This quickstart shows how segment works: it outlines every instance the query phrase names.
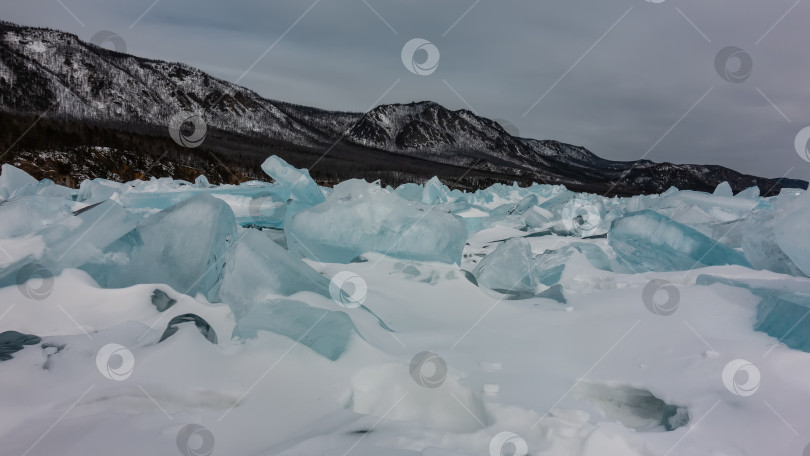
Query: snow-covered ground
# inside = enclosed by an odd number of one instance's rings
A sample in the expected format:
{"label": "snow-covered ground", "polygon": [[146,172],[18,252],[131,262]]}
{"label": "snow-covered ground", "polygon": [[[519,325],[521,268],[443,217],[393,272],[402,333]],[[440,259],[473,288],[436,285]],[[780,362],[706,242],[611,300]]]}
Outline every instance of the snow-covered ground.
{"label": "snow-covered ground", "polygon": [[673,189],[662,195],[617,199],[571,193],[562,187],[498,185],[475,193],[451,191],[437,180],[390,189],[361,181],[347,181],[331,189],[317,187],[307,173],[272,157],[263,168],[277,183],[212,187],[202,178],[193,183],[164,179],[123,184],[100,180],[84,182],[78,191],[38,181],[4,164],[0,184],[0,455],[394,455],[721,456],[810,454],[810,303],[809,194],[790,189],[773,198],[760,198],[754,188],[734,196],[723,184],[712,195]]}

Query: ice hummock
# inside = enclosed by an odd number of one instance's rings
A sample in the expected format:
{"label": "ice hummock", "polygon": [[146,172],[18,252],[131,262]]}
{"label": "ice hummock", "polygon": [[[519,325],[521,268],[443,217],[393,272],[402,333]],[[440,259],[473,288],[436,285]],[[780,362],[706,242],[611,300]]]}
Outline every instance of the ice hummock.
{"label": "ice hummock", "polygon": [[456,199],[451,196],[451,190],[440,181],[437,177],[433,177],[425,184],[420,199],[423,204],[435,205],[436,204],[444,204]]}
{"label": "ice hummock", "polygon": [[[359,181],[345,182],[332,189],[318,187],[307,174],[274,159],[275,183],[257,182],[221,186],[163,178],[121,183],[94,179],[72,190],[3,165],[0,181],[0,333],[12,332],[0,345],[0,391],[3,449],[10,454],[97,454],[108,450],[111,439],[133,443],[115,448],[121,454],[172,453],[185,423],[198,423],[216,436],[216,454],[498,454],[496,442],[525,442],[529,454],[572,456],[673,454],[800,454],[806,443],[794,435],[810,435],[806,416],[810,311],[805,238],[807,191],[788,188],[775,197],[762,197],[755,187],[732,196],[724,185],[714,194],[669,189],[665,194],[615,198],[573,193],[561,186],[501,184],[467,193],[436,180],[392,188]],[[109,379],[96,357],[108,343],[131,352],[136,364],[129,379]],[[669,283],[659,293],[679,291],[675,316],[654,315],[643,300],[649,284]],[[745,397],[727,381],[726,368],[753,365],[763,374],[754,397]],[[342,276],[362,280],[364,292],[351,307],[328,292]],[[63,421],[54,424],[54,410],[66,413]]]}
{"label": "ice hummock", "polygon": [[810,353],[810,319],[806,319],[810,312],[810,284],[805,282],[793,283],[789,281],[734,279],[706,274],[702,274],[696,278],[696,285],[709,286],[715,284],[720,284],[747,289],[762,300],[757,305],[756,320],[753,326],[755,330],[764,332],[788,347]]}
{"label": "ice hummock", "polygon": [[797,207],[779,217],[774,227],[774,238],[777,246],[805,276],[810,276],[810,238],[808,238],[807,231],[810,226],[810,206],[806,207]]}
{"label": "ice hummock", "polygon": [[279,296],[290,296],[300,292],[316,293],[325,297],[329,296],[329,280],[319,274],[308,265],[277,244],[263,232],[255,230],[246,230],[239,235],[235,245],[227,254],[223,280],[220,289],[219,297],[230,305],[237,320],[248,314],[253,306]]}
{"label": "ice hummock", "polygon": [[0,200],[9,200],[21,196],[35,193],[38,181],[24,171],[9,164],[3,164],[0,170]]}
{"label": "ice hummock", "polygon": [[610,245],[614,250],[622,263],[635,272],[688,270],[706,266],[723,265],[737,265],[750,266],[742,253],[716,242],[698,231],[651,210],[646,210],[630,214],[613,222],[608,237]]}
{"label": "ice hummock", "polygon": [[459,264],[467,235],[465,225],[457,218],[439,208],[405,200],[378,185],[359,180],[350,180],[337,185],[324,203],[301,211],[286,223],[288,248],[297,254],[317,261],[347,263],[365,252],[377,252],[398,258]]}
{"label": "ice hummock", "polygon": [[124,287],[142,283],[164,283],[185,294],[203,293],[210,301],[216,301],[222,282],[227,251],[236,240],[236,222],[232,211],[224,202],[206,193],[202,193],[140,221],[137,226],[104,249],[103,261],[89,263],[83,267],[104,287]]}
{"label": "ice hummock", "polygon": [[289,198],[299,203],[314,205],[324,201],[324,197],[319,187],[310,176],[306,169],[300,170],[293,167],[277,156],[272,156],[265,161],[261,166],[263,171],[275,180],[279,195],[286,199]]}
{"label": "ice hummock", "polygon": [[[574,242],[551,249],[547,249],[534,256],[530,242],[526,238],[518,237],[509,239],[501,243],[490,253],[484,257],[472,271],[473,284],[504,294],[510,299],[526,299],[536,297],[552,299],[562,303],[566,302],[563,288],[560,284],[563,274],[569,264],[574,264],[578,267],[585,263],[596,270],[609,271],[620,268],[598,245],[581,242]],[[581,261],[571,260],[575,257],[580,257]]]}
{"label": "ice hummock", "polygon": [[524,238],[512,238],[501,244],[481,261],[473,272],[479,286],[485,287],[508,295],[535,294],[537,283],[533,269],[533,257],[530,244]]}
{"label": "ice hummock", "polygon": [[340,311],[316,308],[299,301],[288,299],[277,299],[253,305],[246,315],[238,320],[233,332],[234,337],[250,339],[257,337],[259,331],[267,331],[284,336],[296,342],[307,346],[317,353],[332,361],[337,360],[347,349],[352,337],[356,332],[354,325],[348,315]]}
{"label": "ice hummock", "polygon": [[730,197],[734,196],[733,191],[730,185],[727,181],[723,181],[722,183],[718,184],[712,194],[718,196]]}

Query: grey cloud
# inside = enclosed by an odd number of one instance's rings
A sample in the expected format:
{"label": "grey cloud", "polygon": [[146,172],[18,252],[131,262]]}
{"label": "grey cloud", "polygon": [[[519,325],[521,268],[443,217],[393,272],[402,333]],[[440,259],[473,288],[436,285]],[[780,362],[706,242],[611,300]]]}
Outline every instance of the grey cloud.
{"label": "grey cloud", "polygon": [[[321,0],[240,82],[266,97],[331,109],[363,111],[396,82],[400,81],[381,103],[433,100],[455,109],[471,107],[481,115],[509,120],[527,137],[556,139],[584,146],[609,159],[632,160],[643,156],[710,87],[712,91],[648,154],[648,159],[681,163],[716,163],[754,174],[778,177],[793,169],[787,176],[810,179],[810,163],[802,162],[792,147],[795,134],[810,123],[810,90],[805,81],[810,65],[806,49],[810,5],[800,4],[766,35],[795,0],[665,1],[657,4],[641,0],[578,0],[543,2],[481,0],[449,33],[444,34],[475,1],[471,0],[366,1],[397,31],[397,35],[360,0]],[[86,27],[82,26],[55,1],[5,0],[0,9],[5,20],[72,31],[86,40],[102,28],[117,32],[127,41],[129,52],[142,56],[189,63],[230,81],[236,80],[311,5],[311,1],[189,0],[160,0],[133,28],[129,27],[154,2],[150,0],[63,0]],[[404,43],[415,36],[433,41],[441,51],[439,69],[429,77],[414,76],[401,65],[399,53]],[[755,64],[750,78],[742,84],[727,83],[716,74],[713,60],[720,49],[729,45],[739,46],[750,54]],[[522,115],[632,6],[632,10],[526,115]],[[775,103],[789,121],[761,95]]]}

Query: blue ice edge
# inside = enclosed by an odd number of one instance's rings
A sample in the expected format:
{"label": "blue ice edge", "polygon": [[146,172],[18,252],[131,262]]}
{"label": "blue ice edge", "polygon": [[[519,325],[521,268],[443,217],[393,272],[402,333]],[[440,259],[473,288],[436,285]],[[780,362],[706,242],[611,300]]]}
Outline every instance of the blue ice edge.
{"label": "blue ice edge", "polygon": [[[313,307],[303,302],[290,299],[275,299],[270,301],[258,304],[252,307],[245,316],[239,319],[232,333],[232,338],[243,339],[252,339],[257,337],[259,331],[266,331],[281,335],[306,346],[333,362],[341,357],[349,346],[353,334],[365,340],[364,336],[358,330],[350,316],[344,312]],[[394,333],[376,314],[365,306],[359,307],[373,316],[384,330]]]}
{"label": "blue ice edge", "polygon": [[775,338],[790,348],[810,353],[810,317],[810,294],[754,286],[744,281],[703,274],[697,277],[696,284],[706,286],[718,283],[747,289],[753,294],[762,298],[757,307],[756,321],[754,325],[754,330],[763,332]]}
{"label": "blue ice edge", "polygon": [[277,299],[269,302],[254,306],[247,315],[239,320],[234,328],[232,337],[248,339],[257,337],[258,331],[269,331],[286,337],[307,346],[317,353],[333,361],[337,360],[347,349],[353,333],[357,333],[355,326],[349,316],[342,312],[322,309],[312,307],[302,302],[288,299]]}

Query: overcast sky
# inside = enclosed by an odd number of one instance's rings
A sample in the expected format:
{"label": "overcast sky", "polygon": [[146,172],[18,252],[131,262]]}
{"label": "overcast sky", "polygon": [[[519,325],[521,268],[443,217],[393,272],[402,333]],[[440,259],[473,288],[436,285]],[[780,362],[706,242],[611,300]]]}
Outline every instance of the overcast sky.
{"label": "overcast sky", "polygon": [[[129,53],[144,57],[183,62],[251,88],[265,97],[335,110],[365,111],[377,104],[432,100],[454,109],[470,109],[480,115],[511,122],[525,138],[554,139],[586,147],[602,157],[619,160],[646,159],[679,163],[719,164],[756,175],[810,179],[810,163],[801,159],[794,144],[797,133],[810,123],[810,1],[782,0],[585,0],[530,1],[524,0],[292,0],[274,1],[236,0],[1,0],[0,17],[13,22],[66,30],[88,40],[99,31],[110,30],[123,37]],[[413,37],[431,41],[439,51],[439,65],[431,75],[415,75],[404,66],[400,51]],[[715,65],[719,51],[736,45],[720,57],[724,80]],[[415,55],[418,64],[427,56],[424,50]]]}

